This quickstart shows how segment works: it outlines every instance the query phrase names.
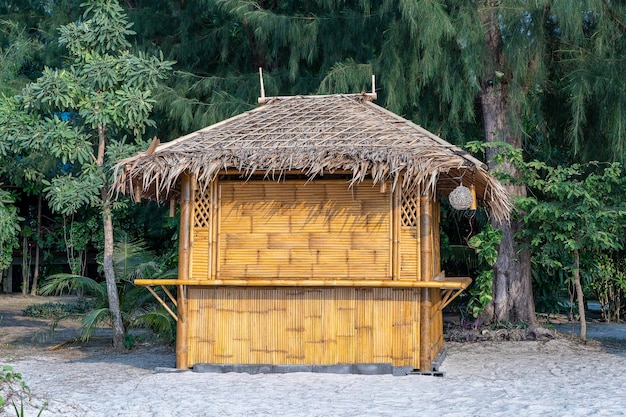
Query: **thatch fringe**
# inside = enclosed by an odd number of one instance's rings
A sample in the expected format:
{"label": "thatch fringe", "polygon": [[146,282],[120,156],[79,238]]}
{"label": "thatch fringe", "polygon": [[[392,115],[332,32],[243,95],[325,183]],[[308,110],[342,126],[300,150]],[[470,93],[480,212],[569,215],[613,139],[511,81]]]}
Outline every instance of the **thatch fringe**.
{"label": "thatch fringe", "polygon": [[281,179],[286,173],[302,173],[311,179],[332,173],[341,172],[352,174],[350,185],[361,181],[370,176],[375,183],[392,182],[394,187],[399,184],[406,189],[417,189],[441,193],[445,188],[437,185],[444,178],[475,184],[478,194],[497,220],[507,222],[512,205],[511,201],[503,186],[488,173],[484,164],[459,148],[416,125],[368,101],[365,95],[334,95],[269,99],[266,105],[159,146],[152,154],[143,153],[119,162],[115,168],[115,191],[125,193],[133,190],[132,184],[141,183],[143,196],[157,199],[166,198],[175,188],[179,176],[186,171],[195,176],[199,183],[207,184],[221,173],[237,173],[244,177],[261,174],[270,179]]}

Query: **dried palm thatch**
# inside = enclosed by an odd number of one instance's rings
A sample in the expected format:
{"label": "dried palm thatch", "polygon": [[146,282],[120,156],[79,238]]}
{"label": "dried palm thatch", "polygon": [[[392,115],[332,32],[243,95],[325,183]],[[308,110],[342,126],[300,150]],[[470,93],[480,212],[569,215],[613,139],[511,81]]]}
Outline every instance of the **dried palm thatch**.
{"label": "dried palm thatch", "polygon": [[496,219],[504,221],[509,217],[511,202],[503,186],[488,173],[484,164],[464,151],[415,124],[372,103],[370,94],[354,95],[300,96],[266,98],[264,104],[253,110],[215,124],[121,161],[116,165],[114,190],[124,193],[133,190],[145,197],[160,199],[175,191],[177,179],[185,170],[194,175],[200,183],[208,183],[220,173],[232,172],[247,176],[260,173],[270,179],[281,179],[286,173],[301,173],[312,179],[326,174],[339,173],[351,174],[351,183],[359,182],[369,176],[377,183],[392,182],[394,187],[400,184],[407,189],[418,187],[445,196],[460,183],[475,185],[479,199],[489,208]]}

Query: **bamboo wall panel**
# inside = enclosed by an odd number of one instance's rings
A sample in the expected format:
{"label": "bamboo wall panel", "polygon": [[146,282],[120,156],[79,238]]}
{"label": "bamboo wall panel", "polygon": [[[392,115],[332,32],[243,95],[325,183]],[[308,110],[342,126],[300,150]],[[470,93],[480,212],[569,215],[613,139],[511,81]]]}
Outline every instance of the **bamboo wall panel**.
{"label": "bamboo wall panel", "polygon": [[318,364],[391,363],[395,366],[411,366],[419,369],[419,289],[301,288],[224,288],[190,287],[188,296],[189,314],[189,363],[272,364]]}
{"label": "bamboo wall panel", "polygon": [[284,182],[252,181],[221,181],[220,186],[221,206],[219,238],[219,279],[267,278],[366,279],[390,279],[390,191],[381,193],[379,187],[372,187],[371,181],[362,183],[349,188],[344,180],[318,180],[307,183],[302,180],[292,180]]}
{"label": "bamboo wall panel", "polygon": [[408,227],[402,226],[400,232],[400,280],[419,280],[419,254],[420,256],[419,247],[420,240],[419,233],[419,229],[416,227]]}
{"label": "bamboo wall panel", "polygon": [[190,263],[189,270],[191,275],[195,279],[209,279],[209,263],[210,259],[209,250],[210,247],[209,242],[210,237],[209,234],[209,227],[193,227]]}

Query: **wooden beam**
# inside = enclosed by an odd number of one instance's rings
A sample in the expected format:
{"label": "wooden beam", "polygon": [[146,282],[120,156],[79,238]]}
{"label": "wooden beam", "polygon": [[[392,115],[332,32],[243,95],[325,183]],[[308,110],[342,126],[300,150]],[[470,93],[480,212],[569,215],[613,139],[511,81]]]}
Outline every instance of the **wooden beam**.
{"label": "wooden beam", "polygon": [[178,318],[176,315],[165,302],[153,289],[151,286],[145,286],[148,290],[157,300],[166,310],[174,319],[174,320],[178,322]]}
{"label": "wooden beam", "polygon": [[166,294],[175,306],[178,306],[177,300],[176,299],[166,287],[165,285],[161,285],[161,287]]}

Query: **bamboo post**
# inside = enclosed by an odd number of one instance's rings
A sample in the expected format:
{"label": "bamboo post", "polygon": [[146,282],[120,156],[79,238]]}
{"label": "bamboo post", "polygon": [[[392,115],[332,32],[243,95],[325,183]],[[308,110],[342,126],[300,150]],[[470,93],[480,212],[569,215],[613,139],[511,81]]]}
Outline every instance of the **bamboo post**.
{"label": "bamboo post", "polygon": [[209,243],[209,263],[209,280],[215,280],[217,276],[219,253],[218,249],[219,217],[219,206],[218,193],[219,189],[218,178],[215,178],[210,185],[211,213]]}
{"label": "bamboo post", "polygon": [[[181,174],[180,217],[178,280],[189,280],[189,266],[191,248],[190,241],[192,223],[191,219],[193,206],[192,187],[192,176],[187,173]],[[181,311],[186,308],[184,286],[179,286],[178,297],[178,304],[179,308],[178,315],[179,319],[177,325],[176,350],[176,367],[180,369],[185,369],[189,366],[188,362],[187,317],[186,311]]]}
{"label": "bamboo post", "polygon": [[222,205],[221,190],[221,185],[217,182],[219,178],[215,178],[213,186],[212,227],[212,253],[213,259],[212,266],[212,279],[218,279],[220,275],[220,263],[219,259],[220,253],[220,242],[219,244],[220,236],[220,213]]}
{"label": "bamboo post", "polygon": [[401,215],[402,193],[402,187],[398,185],[393,189],[392,200],[392,217],[391,221],[392,239],[392,249],[391,264],[392,280],[400,280],[400,245]]}
{"label": "bamboo post", "polygon": [[[421,281],[432,281],[432,225],[431,200],[429,196],[420,196],[420,250],[421,260],[420,267]],[[431,309],[430,290],[427,288],[422,288],[421,292],[420,315],[420,370],[423,372],[432,372],[431,332],[430,333],[431,321]]]}

